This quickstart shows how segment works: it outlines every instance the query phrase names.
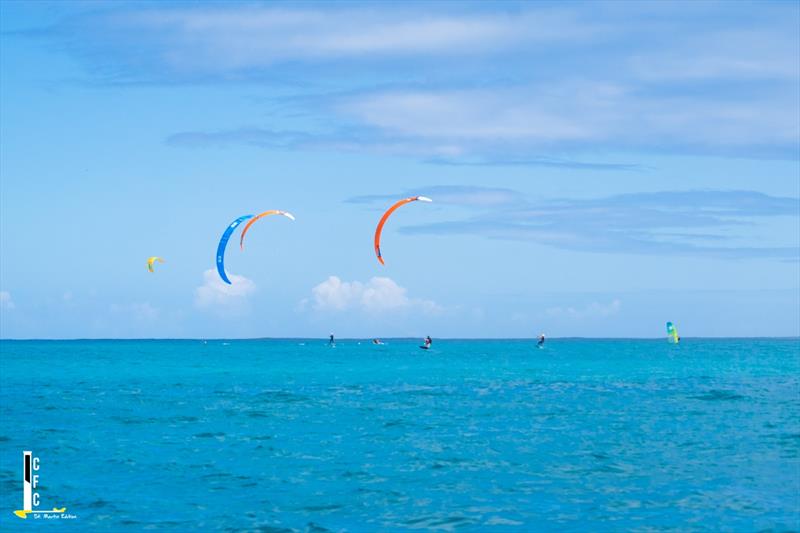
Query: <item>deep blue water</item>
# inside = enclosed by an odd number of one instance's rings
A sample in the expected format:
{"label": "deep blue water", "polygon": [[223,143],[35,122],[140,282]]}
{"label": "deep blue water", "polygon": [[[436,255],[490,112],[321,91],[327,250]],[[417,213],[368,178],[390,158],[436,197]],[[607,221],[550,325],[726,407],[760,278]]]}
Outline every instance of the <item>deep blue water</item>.
{"label": "deep blue water", "polygon": [[[333,350],[319,340],[179,341],[0,341],[0,530],[138,531],[144,529],[258,531],[713,531],[800,530],[800,340],[685,340],[678,347],[658,340],[551,340],[539,351],[531,341],[436,341],[430,353],[418,349],[416,340],[394,340],[383,346],[341,340]],[[22,521],[11,512],[22,507],[22,449],[31,449],[40,459],[41,507],[66,506],[74,520]]]}

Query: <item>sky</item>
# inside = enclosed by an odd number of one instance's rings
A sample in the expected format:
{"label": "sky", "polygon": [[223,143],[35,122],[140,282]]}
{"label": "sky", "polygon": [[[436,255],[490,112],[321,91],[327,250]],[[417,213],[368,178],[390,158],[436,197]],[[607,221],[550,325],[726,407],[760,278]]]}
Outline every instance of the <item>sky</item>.
{"label": "sky", "polygon": [[[426,2],[408,3],[22,2],[0,2],[0,338],[137,338],[342,337],[536,337],[661,337],[672,320],[683,336],[800,336],[800,5],[796,2]],[[241,251],[235,234],[225,264],[233,285],[223,284],[215,272],[215,250],[223,230],[237,217],[273,209],[289,210],[297,218],[267,217],[254,224]],[[413,202],[396,211],[383,230],[383,266],[376,260],[371,240],[380,214],[399,198],[428,195],[434,203]],[[144,262],[152,255],[166,260],[149,273]]]}

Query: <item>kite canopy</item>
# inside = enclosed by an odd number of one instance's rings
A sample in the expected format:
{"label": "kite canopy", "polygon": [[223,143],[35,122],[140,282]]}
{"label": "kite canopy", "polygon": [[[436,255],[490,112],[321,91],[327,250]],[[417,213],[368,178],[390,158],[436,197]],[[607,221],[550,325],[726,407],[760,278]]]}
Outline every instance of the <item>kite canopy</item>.
{"label": "kite canopy", "polygon": [[249,229],[255,222],[263,217],[274,215],[282,215],[288,218],[294,222],[295,218],[291,213],[279,210],[268,210],[256,216],[249,220],[243,229],[240,238],[240,249],[243,249],[243,243],[245,236]]}
{"label": "kite canopy", "polygon": [[216,263],[218,274],[225,283],[231,284],[231,282],[226,275],[224,267],[224,256],[228,240],[236,228],[244,221],[253,217],[255,215],[244,215],[233,221],[225,230],[218,245],[216,257]]}
{"label": "kite canopy", "polygon": [[675,343],[676,345],[679,341],[679,337],[676,329],[672,322],[666,322],[667,336],[670,343]]}
{"label": "kite canopy", "polygon": [[433,202],[430,198],[422,196],[417,196],[404,199],[397,202],[393,205],[384,213],[379,222],[376,229],[374,239],[374,246],[376,255],[379,262],[383,265],[385,265],[381,252],[380,243],[381,236],[384,224],[394,211],[401,206],[414,201]]}
{"label": "kite canopy", "polygon": [[155,256],[148,258],[147,262],[147,266],[150,273],[154,272],[154,270],[153,265],[156,261],[160,263],[164,263],[164,261],[162,258]]}

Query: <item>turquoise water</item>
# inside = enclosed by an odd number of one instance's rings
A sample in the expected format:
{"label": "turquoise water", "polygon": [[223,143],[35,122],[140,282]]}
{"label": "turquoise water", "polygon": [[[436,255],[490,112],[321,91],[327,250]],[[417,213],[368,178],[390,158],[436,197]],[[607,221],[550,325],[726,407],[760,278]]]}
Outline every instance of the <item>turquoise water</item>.
{"label": "turquoise water", "polygon": [[[385,347],[343,340],[332,350],[321,340],[190,341],[0,341],[0,485],[2,489],[1,530],[138,531],[144,529],[258,531],[670,531],[800,530],[800,340],[686,340],[677,347],[658,340],[552,340],[540,351],[529,341],[436,341],[430,353],[417,349],[418,340],[391,340]],[[11,513],[22,505],[22,449],[32,450],[40,459],[41,507],[66,506],[75,520],[22,521]]]}

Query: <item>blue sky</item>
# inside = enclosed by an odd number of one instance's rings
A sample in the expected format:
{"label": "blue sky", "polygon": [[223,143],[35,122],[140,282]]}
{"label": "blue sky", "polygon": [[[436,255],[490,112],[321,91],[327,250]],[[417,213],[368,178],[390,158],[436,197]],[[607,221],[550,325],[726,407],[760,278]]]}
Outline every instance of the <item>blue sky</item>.
{"label": "blue sky", "polygon": [[[662,336],[668,319],[686,336],[800,335],[800,6],[795,2],[381,3],[2,2],[0,8],[0,336],[8,338],[338,336],[531,337],[543,331],[553,336]],[[234,285],[224,287],[213,272],[216,244],[226,225],[238,216],[269,209],[290,210],[298,220],[269,216],[250,229],[246,251],[230,246],[226,261]],[[413,203],[397,211],[384,230],[384,268],[374,258],[371,236],[381,212],[397,199],[418,193],[433,197],[433,204]],[[144,261],[153,254],[166,259],[149,274]]]}

